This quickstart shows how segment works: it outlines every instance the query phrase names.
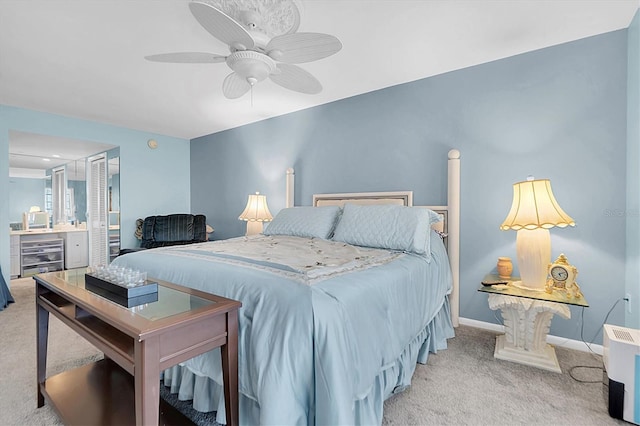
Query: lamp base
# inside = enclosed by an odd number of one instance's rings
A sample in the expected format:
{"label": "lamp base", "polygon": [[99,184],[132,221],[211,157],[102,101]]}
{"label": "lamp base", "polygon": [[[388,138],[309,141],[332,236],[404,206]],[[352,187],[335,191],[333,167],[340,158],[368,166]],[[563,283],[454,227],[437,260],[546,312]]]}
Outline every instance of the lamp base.
{"label": "lamp base", "polygon": [[540,228],[531,230],[521,229],[517,231],[516,248],[519,272],[520,274],[522,287],[531,290],[545,290],[547,277],[548,273],[547,269],[551,259],[551,243],[549,230]]}
{"label": "lamp base", "polygon": [[262,233],[263,229],[263,222],[255,221],[247,221],[247,229],[246,234],[247,236],[254,235]]}

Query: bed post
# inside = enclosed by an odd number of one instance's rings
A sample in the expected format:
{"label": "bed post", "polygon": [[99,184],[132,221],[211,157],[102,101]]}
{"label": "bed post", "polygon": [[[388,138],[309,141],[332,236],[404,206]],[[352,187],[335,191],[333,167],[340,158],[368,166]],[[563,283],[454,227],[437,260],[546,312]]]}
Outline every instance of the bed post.
{"label": "bed post", "polygon": [[284,206],[288,208],[294,206],[295,202],[294,201],[294,182],[295,176],[293,167],[286,170],[286,206]]}
{"label": "bed post", "polygon": [[450,301],[452,322],[455,328],[459,326],[459,282],[460,226],[460,151],[456,149],[451,149],[448,154],[448,198],[447,202],[448,206],[448,247],[450,263],[452,272],[453,288],[451,295]]}

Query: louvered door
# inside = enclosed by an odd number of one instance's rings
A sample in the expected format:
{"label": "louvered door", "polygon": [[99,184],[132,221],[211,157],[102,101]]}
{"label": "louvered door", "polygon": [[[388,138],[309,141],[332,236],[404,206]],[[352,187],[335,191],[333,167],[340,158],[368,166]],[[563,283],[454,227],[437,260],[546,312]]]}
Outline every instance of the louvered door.
{"label": "louvered door", "polygon": [[87,178],[87,218],[89,242],[89,262],[91,266],[102,265],[107,265],[109,261],[108,215],[107,194],[107,159],[106,154],[100,154],[88,159],[89,167],[89,172]]}

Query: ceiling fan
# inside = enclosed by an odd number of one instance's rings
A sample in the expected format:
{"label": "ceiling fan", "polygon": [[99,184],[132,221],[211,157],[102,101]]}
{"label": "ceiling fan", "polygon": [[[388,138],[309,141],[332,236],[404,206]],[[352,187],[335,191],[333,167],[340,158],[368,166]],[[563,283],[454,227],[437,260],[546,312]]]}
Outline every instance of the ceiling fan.
{"label": "ceiling fan", "polygon": [[322,91],[322,85],[313,75],[295,64],[315,61],[337,53],[343,46],[336,37],[327,34],[306,32],[297,32],[300,17],[298,9],[293,0],[214,0],[206,2],[193,1],[189,3],[190,11],[199,23],[212,35],[229,46],[230,54],[226,56],[212,53],[196,52],[182,52],[159,54],[144,57],[150,61],[176,63],[218,63],[225,62],[234,71],[225,78],[222,86],[225,97],[232,99],[238,98],[246,93],[257,83],[269,77],[274,83],[291,90],[308,94],[316,94]]}

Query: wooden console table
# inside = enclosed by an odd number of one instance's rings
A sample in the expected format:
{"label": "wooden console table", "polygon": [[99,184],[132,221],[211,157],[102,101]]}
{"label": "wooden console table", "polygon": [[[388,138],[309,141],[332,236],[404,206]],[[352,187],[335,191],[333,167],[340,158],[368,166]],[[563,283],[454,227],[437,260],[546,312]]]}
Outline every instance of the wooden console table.
{"label": "wooden console table", "polygon": [[[157,302],[126,308],[84,288],[84,269],[36,274],[37,370],[37,406],[42,407],[46,401],[52,405],[65,424],[98,424],[137,425],[185,424],[190,422],[170,405],[160,401],[160,371],[217,347],[221,348],[227,425],[238,425],[238,352],[237,311],[242,303],[159,280]],[[46,367],[49,312],[105,353],[105,359],[46,378]]]}

